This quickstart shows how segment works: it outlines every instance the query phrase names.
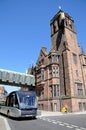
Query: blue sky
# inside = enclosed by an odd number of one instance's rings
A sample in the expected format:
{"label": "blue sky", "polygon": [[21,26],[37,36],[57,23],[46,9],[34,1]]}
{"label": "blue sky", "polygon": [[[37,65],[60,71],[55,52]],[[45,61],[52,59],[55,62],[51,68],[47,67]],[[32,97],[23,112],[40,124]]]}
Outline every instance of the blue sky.
{"label": "blue sky", "polygon": [[[0,69],[4,69],[25,73],[26,71],[31,65],[36,63],[41,47],[43,46],[47,47],[48,52],[49,51],[51,47],[50,28],[50,21],[55,14],[59,11],[59,6],[61,6],[63,11],[67,12],[69,15],[73,17],[77,34],[77,37],[79,45],[84,48],[84,49],[86,53],[86,43],[85,45],[86,37],[86,13],[85,15],[86,9],[86,1],[84,0],[0,0]],[[10,87],[6,87],[8,91],[10,91],[16,88]]]}

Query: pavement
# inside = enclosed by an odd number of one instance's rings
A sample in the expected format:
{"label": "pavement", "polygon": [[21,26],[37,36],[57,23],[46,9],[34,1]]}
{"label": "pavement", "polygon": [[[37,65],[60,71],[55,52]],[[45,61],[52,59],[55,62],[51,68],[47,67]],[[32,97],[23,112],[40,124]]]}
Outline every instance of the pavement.
{"label": "pavement", "polygon": [[76,112],[68,113],[56,112],[45,111],[41,111],[41,114],[37,116],[55,116],[68,115],[73,115],[86,114],[86,111]]}
{"label": "pavement", "polygon": [[11,130],[11,129],[5,117],[1,116],[0,117],[0,130]]}
{"label": "pavement", "polygon": [[[40,117],[44,116],[55,116],[68,115],[72,115],[75,114],[73,115],[78,114],[86,114],[86,111],[80,112],[64,113],[60,112],[54,112],[46,111],[42,111],[38,110],[38,114],[37,117],[38,117],[42,116]],[[11,129],[6,118],[0,115],[0,130],[11,130]]]}

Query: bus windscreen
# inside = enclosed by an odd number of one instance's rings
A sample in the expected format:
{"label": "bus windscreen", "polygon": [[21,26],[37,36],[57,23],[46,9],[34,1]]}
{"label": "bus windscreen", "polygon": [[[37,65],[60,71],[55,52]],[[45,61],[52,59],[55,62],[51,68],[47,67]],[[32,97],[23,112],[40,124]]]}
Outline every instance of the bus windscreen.
{"label": "bus windscreen", "polygon": [[22,93],[24,92],[20,92],[18,93],[19,101],[19,105],[21,109],[29,109],[35,107],[36,107],[36,96],[34,92],[26,92]]}

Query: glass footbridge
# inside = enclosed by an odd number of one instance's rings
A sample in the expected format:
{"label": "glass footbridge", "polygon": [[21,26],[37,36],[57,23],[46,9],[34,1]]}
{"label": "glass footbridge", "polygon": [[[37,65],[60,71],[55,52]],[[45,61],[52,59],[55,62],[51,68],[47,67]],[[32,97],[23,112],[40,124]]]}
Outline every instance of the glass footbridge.
{"label": "glass footbridge", "polygon": [[2,69],[0,69],[0,84],[4,84],[14,86],[27,87],[31,86],[35,86],[35,76],[29,74],[16,72],[14,71],[10,71]]}

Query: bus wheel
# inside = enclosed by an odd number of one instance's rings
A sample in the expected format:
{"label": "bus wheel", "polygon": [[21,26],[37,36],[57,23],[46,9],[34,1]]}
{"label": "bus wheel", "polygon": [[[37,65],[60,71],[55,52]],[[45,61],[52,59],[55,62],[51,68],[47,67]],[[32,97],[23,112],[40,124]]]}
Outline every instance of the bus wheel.
{"label": "bus wheel", "polygon": [[37,119],[36,116],[33,116],[32,119]]}
{"label": "bus wheel", "polygon": [[10,115],[10,111],[8,109],[7,114],[8,118]]}

